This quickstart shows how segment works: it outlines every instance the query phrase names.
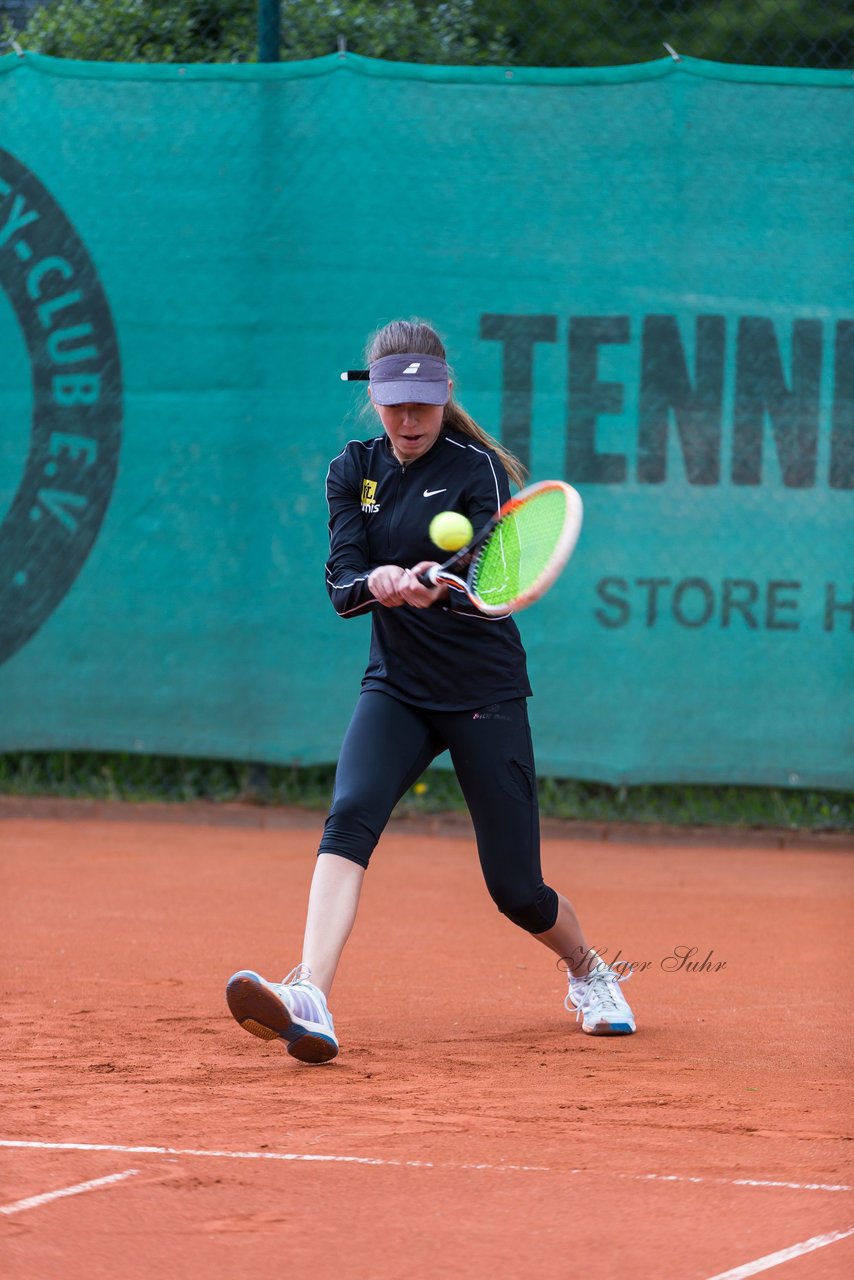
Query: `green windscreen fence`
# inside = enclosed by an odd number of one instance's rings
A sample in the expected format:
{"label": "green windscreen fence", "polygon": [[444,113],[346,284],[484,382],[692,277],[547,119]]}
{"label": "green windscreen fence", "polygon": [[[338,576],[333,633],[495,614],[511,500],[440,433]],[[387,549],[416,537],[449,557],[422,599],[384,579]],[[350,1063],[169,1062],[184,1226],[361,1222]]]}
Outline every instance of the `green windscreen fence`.
{"label": "green windscreen fence", "polygon": [[0,73],[0,750],[89,748],[304,763],[334,761],[367,656],[369,620],[340,621],[329,605],[324,583],[326,465],[349,438],[374,435],[362,385],[341,383],[340,370],[361,366],[363,342],[377,325],[398,316],[427,316],[446,338],[461,403],[526,461],[534,479],[565,478],[583,494],[586,522],[570,566],[548,597],[520,617],[535,693],[531,708],[541,773],[615,782],[679,781],[848,786],[854,776],[852,506],[854,479],[854,283],[852,178],[854,83],[849,73],[732,67],[683,59],[612,69],[558,71],[416,67],[342,56],[273,67],[117,66],[8,55]]}

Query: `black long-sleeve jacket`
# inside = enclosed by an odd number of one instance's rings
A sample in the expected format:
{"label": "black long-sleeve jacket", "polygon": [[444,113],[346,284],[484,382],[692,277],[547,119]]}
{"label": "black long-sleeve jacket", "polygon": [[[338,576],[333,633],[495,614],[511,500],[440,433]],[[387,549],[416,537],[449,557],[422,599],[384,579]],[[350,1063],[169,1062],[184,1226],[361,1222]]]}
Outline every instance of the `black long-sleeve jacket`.
{"label": "black long-sleeve jacket", "polygon": [[424,456],[404,465],[396,460],[385,434],[367,441],[351,441],[330,464],[326,485],[329,510],[330,552],[326,567],[328,590],[335,609],[344,618],[372,611],[372,636],[369,661],[362,683],[363,688],[384,691],[408,703],[434,710],[470,710],[497,701],[530,695],[525,656],[517,626],[511,617],[489,618],[477,612],[462,592],[451,591],[448,598],[424,610],[405,605],[392,608],[381,606],[368,591],[367,578],[372,569],[387,563],[409,568],[419,561],[442,558],[427,534],[430,521],[439,511],[452,510],[467,515],[477,533],[510,496],[508,478],[498,455],[462,434],[446,430]]}

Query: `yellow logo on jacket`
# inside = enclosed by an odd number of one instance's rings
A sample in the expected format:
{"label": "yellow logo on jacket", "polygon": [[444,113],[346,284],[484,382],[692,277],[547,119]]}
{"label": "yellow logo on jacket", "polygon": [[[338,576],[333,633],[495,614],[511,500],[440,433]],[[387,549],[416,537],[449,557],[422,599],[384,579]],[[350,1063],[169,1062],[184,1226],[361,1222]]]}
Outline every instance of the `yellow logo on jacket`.
{"label": "yellow logo on jacket", "polygon": [[361,499],[361,509],[363,513],[377,513],[381,507],[375,500],[378,481],[363,478],[362,482]]}

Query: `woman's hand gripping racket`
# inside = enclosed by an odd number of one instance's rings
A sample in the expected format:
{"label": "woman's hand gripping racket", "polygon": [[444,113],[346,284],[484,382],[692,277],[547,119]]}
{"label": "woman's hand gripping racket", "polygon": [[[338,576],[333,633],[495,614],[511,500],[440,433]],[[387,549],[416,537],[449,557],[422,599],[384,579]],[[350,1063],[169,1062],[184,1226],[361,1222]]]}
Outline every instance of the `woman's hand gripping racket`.
{"label": "woman's hand gripping racket", "polygon": [[583,511],[581,498],[574,488],[561,481],[543,481],[530,486],[508,501],[472,541],[443,564],[432,568],[419,575],[419,581],[428,586],[446,585],[464,591],[478,610],[488,615],[502,615],[525,608],[540,598],[556,580],[574,549],[581,528]]}

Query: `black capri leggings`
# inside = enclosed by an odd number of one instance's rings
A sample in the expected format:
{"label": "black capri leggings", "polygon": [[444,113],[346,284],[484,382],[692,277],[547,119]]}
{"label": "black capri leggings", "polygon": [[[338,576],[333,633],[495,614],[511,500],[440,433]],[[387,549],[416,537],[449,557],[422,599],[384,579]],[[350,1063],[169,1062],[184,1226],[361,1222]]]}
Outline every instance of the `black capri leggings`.
{"label": "black capri leggings", "polygon": [[524,697],[461,712],[438,712],[415,707],[379,691],[366,690],[360,696],[341,748],[332,803],[318,852],[333,853],[366,866],[397,802],[438,754],[448,749],[473,821],[481,867],[489,892],[501,912],[522,928],[537,935],[555,925],[558,909],[557,893],[543,882],[540,860],[539,827],[534,756]]}

